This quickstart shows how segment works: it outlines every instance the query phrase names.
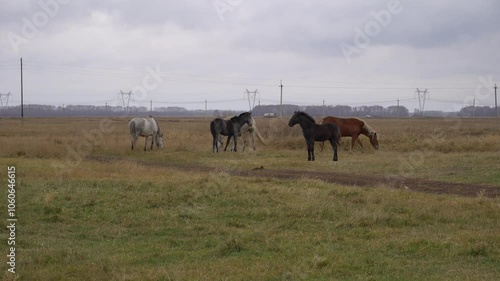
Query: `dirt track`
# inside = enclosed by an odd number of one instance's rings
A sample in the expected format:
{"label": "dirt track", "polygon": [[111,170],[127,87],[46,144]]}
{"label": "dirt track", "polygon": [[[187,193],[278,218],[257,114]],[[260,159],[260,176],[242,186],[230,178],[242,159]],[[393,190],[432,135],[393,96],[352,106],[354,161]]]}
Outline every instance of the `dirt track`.
{"label": "dirt track", "polygon": [[[382,185],[393,188],[410,190],[412,191],[437,194],[447,194],[474,197],[480,195],[487,197],[495,198],[500,196],[500,187],[472,184],[466,184],[417,179],[388,177],[343,173],[307,171],[267,169],[263,167],[259,167],[251,170],[243,171],[234,170],[225,172],[235,176],[276,178],[285,180],[296,179],[318,179],[326,182],[365,187],[373,187]],[[193,171],[208,172],[217,171],[217,169],[203,166],[187,165],[176,165],[162,162],[140,161],[135,161],[140,164],[148,166],[156,166],[172,168],[187,171]],[[127,158],[101,156],[88,156],[89,160],[104,162],[113,161],[134,161]]]}
{"label": "dirt track", "polygon": [[398,178],[389,178],[371,175],[364,175],[330,172],[325,172],[303,171],[299,172],[292,170],[273,170],[260,169],[252,171],[236,172],[231,173],[243,176],[257,176],[270,177],[282,179],[294,179],[299,178],[318,179],[327,182],[338,183],[344,185],[352,185],[366,187],[373,187],[380,185],[419,192],[439,194],[451,194],[465,196],[476,196],[480,194],[487,197],[496,197],[500,196],[500,187],[469,184],[452,183],[418,179]]}

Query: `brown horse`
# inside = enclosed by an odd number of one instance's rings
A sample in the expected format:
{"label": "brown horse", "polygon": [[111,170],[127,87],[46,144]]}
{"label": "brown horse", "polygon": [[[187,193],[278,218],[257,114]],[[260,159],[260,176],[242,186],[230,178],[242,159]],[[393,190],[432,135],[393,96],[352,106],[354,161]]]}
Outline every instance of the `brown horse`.
{"label": "brown horse", "polygon": [[[334,124],[338,126],[340,130],[341,137],[351,137],[351,151],[353,148],[356,141],[360,146],[363,151],[363,146],[361,142],[358,137],[362,134],[368,137],[374,149],[378,150],[379,146],[377,132],[373,129],[364,121],[360,119],[356,118],[342,118],[327,116],[322,119],[321,124]],[[323,148],[323,142],[320,145],[321,151]]]}

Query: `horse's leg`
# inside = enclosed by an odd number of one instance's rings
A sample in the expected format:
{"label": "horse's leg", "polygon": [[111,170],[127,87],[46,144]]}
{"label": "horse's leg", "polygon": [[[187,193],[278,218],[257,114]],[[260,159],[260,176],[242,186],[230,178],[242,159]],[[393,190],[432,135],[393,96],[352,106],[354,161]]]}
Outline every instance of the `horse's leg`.
{"label": "horse's leg", "polygon": [[219,136],[213,136],[213,153],[217,152],[218,154],[218,148]]}
{"label": "horse's leg", "polygon": [[357,136],[355,135],[354,134],[351,138],[351,144],[350,151],[352,152],[353,149],[357,139]]}
{"label": "horse's leg", "polygon": [[244,152],[247,142],[247,132],[243,132],[245,133],[241,133],[241,135],[243,143],[242,152]]}
{"label": "horse's leg", "polygon": [[153,150],[153,146],[156,136],[153,134],[151,137],[151,143],[150,150]]}
{"label": "horse's leg", "polygon": [[306,138],[306,146],[308,157],[308,161],[311,161],[310,147],[309,142]]}
{"label": "horse's leg", "polygon": [[307,146],[308,156],[308,161],[314,161],[314,141],[312,140],[307,140],[306,142]]}
{"label": "horse's leg", "polygon": [[131,150],[133,151],[137,138],[138,137],[135,136],[131,137]]}
{"label": "horse's leg", "polygon": [[320,152],[322,152],[324,148],[324,142],[319,142]]}
{"label": "horse's leg", "polygon": [[231,139],[231,135],[229,135],[227,141],[226,140],[226,145],[224,149],[224,151],[227,151],[227,148],[229,144]]}
{"label": "horse's leg", "polygon": [[311,140],[311,147],[312,161],[315,161],[314,148],[314,140]]}
{"label": "horse's leg", "polygon": [[330,143],[331,143],[334,154],[333,157],[333,161],[338,161],[337,149],[338,147],[337,142],[333,137],[331,140],[330,138]]}
{"label": "horse's leg", "polygon": [[233,135],[234,145],[234,152],[237,152],[237,139],[238,135],[236,134]]}
{"label": "horse's leg", "polygon": [[[242,133],[242,137],[243,145],[242,151],[244,152],[244,151],[246,147],[247,142],[248,144],[248,134],[250,134],[252,138],[252,144],[253,142],[253,133],[252,133],[249,131]],[[255,152],[255,147],[253,144],[253,148]]]}
{"label": "horse's leg", "polygon": [[217,139],[216,142],[217,149],[218,151],[218,146],[220,142],[221,148],[222,148],[224,144],[223,137],[223,136],[219,134],[216,139]]}
{"label": "horse's leg", "polygon": [[147,148],[148,136],[145,136],[145,137],[144,151],[147,151]]}
{"label": "horse's leg", "polygon": [[311,140],[311,147],[312,161],[316,160],[314,158],[314,140]]}
{"label": "horse's leg", "polygon": [[359,140],[359,136],[356,140],[356,142],[360,145],[361,149],[361,152],[365,153],[364,152],[364,148],[362,143],[360,139]]}

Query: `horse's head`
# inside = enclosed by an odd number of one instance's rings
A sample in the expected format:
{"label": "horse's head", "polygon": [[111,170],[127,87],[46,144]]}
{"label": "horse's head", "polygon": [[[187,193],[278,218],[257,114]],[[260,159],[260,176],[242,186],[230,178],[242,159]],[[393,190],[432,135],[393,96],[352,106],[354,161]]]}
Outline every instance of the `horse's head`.
{"label": "horse's head", "polygon": [[372,145],[374,149],[378,150],[379,148],[378,136],[377,132],[372,132],[369,136],[370,142]]}
{"label": "horse's head", "polygon": [[251,112],[244,112],[238,116],[240,120],[240,123],[241,125],[246,124],[251,127],[253,125],[252,120]]}
{"label": "horse's head", "polygon": [[158,148],[162,148],[163,146],[163,133],[158,133],[157,135],[156,133],[155,141]]}
{"label": "horse's head", "polygon": [[298,117],[298,113],[300,112],[296,111],[289,121],[288,125],[290,126],[288,127],[292,127],[298,123],[299,123]]}

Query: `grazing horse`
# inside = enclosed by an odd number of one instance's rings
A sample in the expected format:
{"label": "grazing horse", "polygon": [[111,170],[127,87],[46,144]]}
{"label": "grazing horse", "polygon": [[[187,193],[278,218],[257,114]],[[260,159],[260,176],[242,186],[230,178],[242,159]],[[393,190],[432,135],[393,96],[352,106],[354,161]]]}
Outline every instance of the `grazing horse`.
{"label": "grazing horse", "polygon": [[289,121],[289,126],[292,127],[298,123],[302,129],[304,137],[306,141],[308,153],[308,161],[315,161],[314,152],[314,141],[324,141],[329,140],[332,146],[334,152],[333,161],[338,161],[337,152],[337,145],[340,139],[340,132],[338,128],[335,124],[316,124],[316,121],[311,116],[304,112],[296,111]]}
{"label": "grazing horse", "polygon": [[[251,124],[250,125],[244,124],[241,128],[240,132],[237,137],[242,137],[243,141],[243,147],[242,151],[244,151],[247,143],[247,139],[249,135],[250,136],[252,141],[253,150],[255,151],[256,150],[255,145],[255,139],[254,134],[260,142],[261,144],[266,145],[264,139],[258,130],[255,119],[252,116],[251,120]],[[219,137],[219,141],[222,145],[223,143],[223,137],[221,134]],[[229,120],[229,116],[223,119],[225,120]]]}
{"label": "grazing horse", "polygon": [[137,140],[139,136],[145,137],[145,141],[144,150],[145,152],[147,149],[148,139],[151,135],[151,143],[150,150],[152,150],[155,142],[158,148],[163,148],[163,135],[157,122],[151,115],[147,118],[134,118],[129,121],[129,125],[131,141],[131,149],[133,150],[135,146]]}
{"label": "grazing horse", "polygon": [[[334,124],[338,126],[342,137],[351,137],[351,152],[356,142],[358,143],[363,151],[363,147],[362,143],[358,138],[361,133],[369,138],[370,142],[374,149],[378,150],[379,146],[377,132],[372,128],[364,121],[360,119],[356,118],[342,118],[327,116],[322,119],[321,124]],[[323,147],[323,142],[320,146],[322,151]]]}
{"label": "grazing horse", "polygon": [[216,118],[210,122],[210,127],[211,133],[213,137],[213,152],[219,152],[218,143],[220,140],[220,135],[228,136],[227,142],[224,151],[226,151],[232,136],[234,144],[233,151],[237,152],[237,137],[240,132],[241,128],[244,124],[251,125],[251,118],[252,120],[251,112],[246,112],[233,117],[229,120],[225,120],[220,118]]}

